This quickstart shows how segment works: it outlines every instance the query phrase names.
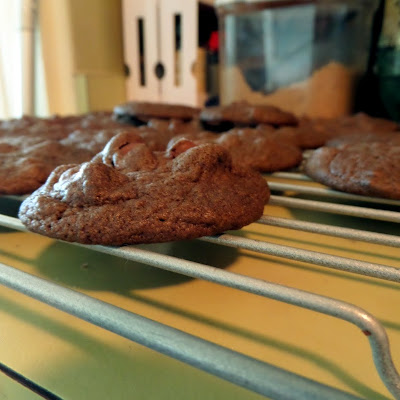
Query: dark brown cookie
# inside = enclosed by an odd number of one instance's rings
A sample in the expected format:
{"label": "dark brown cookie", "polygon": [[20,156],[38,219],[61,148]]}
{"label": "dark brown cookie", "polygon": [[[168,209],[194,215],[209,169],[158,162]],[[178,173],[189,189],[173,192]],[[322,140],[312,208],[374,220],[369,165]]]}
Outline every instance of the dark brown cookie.
{"label": "dark brown cookie", "polygon": [[303,149],[314,149],[323,146],[331,136],[327,121],[322,119],[316,119],[300,118],[298,126],[288,127],[282,127],[277,130],[277,134],[279,134],[283,140],[288,141],[297,146]]}
{"label": "dark brown cookie", "polygon": [[393,145],[400,145],[400,133],[394,132],[381,132],[383,133],[369,132],[363,133],[357,132],[359,133],[354,133],[336,137],[327,141],[325,145],[328,147],[343,147],[350,144],[356,143],[379,142],[389,143]]}
{"label": "dark brown cookie", "polygon": [[87,129],[77,129],[72,132],[65,138],[59,141],[61,144],[68,147],[74,147],[78,149],[83,149],[88,151],[93,156],[100,152],[111,138],[124,131],[136,128],[123,128],[122,129],[120,125],[118,129],[111,128],[101,129],[85,128]]}
{"label": "dark brown cookie", "polygon": [[54,171],[45,184],[22,203],[19,215],[22,222],[32,231],[64,240],[92,244],[119,245],[125,244],[162,242],[187,239],[220,233],[232,229],[237,229],[256,220],[262,215],[264,206],[269,196],[268,186],[263,178],[256,172],[237,168],[232,165],[230,155],[223,147],[213,144],[196,145],[187,141],[180,141],[166,152],[151,152],[138,135],[129,133],[116,136],[94,160],[80,165],[61,166]]}
{"label": "dark brown cookie", "polygon": [[342,148],[326,147],[322,147],[311,154],[305,165],[305,172],[312,178],[317,181],[335,189],[347,192],[363,195],[396,199],[400,199],[400,147],[385,143],[370,142],[372,143],[360,143],[348,145]]}
{"label": "dark brown cookie", "polygon": [[170,140],[174,137],[175,133],[171,130],[157,130],[153,128],[146,126],[142,126],[137,129],[137,132],[149,148],[150,150],[155,151],[165,151]]}
{"label": "dark brown cookie", "polygon": [[84,130],[117,129],[122,128],[126,125],[114,120],[112,112],[92,112],[80,115],[76,115],[60,116],[56,115],[48,118],[22,117],[24,118],[5,121],[0,121],[0,138],[13,137],[21,137],[25,139],[30,138],[40,138],[43,140],[60,140],[65,138],[72,132],[76,130]]}
{"label": "dark brown cookie", "polygon": [[147,124],[149,120],[156,118],[159,119],[175,119],[183,121],[190,121],[198,116],[199,112],[198,108],[188,106],[172,104],[132,101],[114,107],[114,114],[116,119],[138,126]]}
{"label": "dark brown cookie", "polygon": [[148,121],[147,126],[156,130],[161,131],[169,131],[174,134],[189,134],[198,132],[202,130],[199,120],[197,118],[190,121],[186,122],[182,120],[174,119],[159,119],[155,118]]}
{"label": "dark brown cookie", "polygon": [[36,117],[28,116],[22,116],[24,117],[4,120],[0,120],[0,135],[4,132],[19,130],[24,129],[33,125],[39,121],[40,119]]}
{"label": "dark brown cookie", "polygon": [[356,132],[371,132],[376,133],[393,132],[399,130],[399,124],[393,121],[381,118],[372,117],[364,113],[359,113],[352,115],[334,119],[332,120],[327,120],[328,124],[330,130],[335,131],[335,137],[338,134],[342,135],[345,134],[352,134]]}
{"label": "dark brown cookie", "polygon": [[231,129],[235,127],[254,127],[260,124],[267,124],[275,126],[290,125],[297,125],[298,121],[295,116],[276,107],[267,105],[252,105],[246,102],[237,102],[224,106],[219,106],[207,107],[202,110],[200,114],[200,120],[206,130],[218,132],[223,132]]}
{"label": "dark brown cookie", "polygon": [[215,143],[220,145],[227,149],[230,153],[234,164],[261,172],[271,172],[288,169],[298,166],[302,160],[302,153],[299,147],[293,144],[291,140],[281,136],[276,129],[270,127],[267,129],[237,128],[224,133],[219,134],[206,131],[196,133],[189,135],[177,135],[171,140],[170,146],[182,138],[188,139],[198,144],[203,143]]}
{"label": "dark brown cookie", "polygon": [[38,136],[37,137],[33,136],[25,137],[22,135],[16,135],[8,137],[0,137],[0,153],[10,153],[14,151],[20,151],[24,148],[30,146],[40,143],[46,140],[45,138]]}
{"label": "dark brown cookie", "polygon": [[30,193],[42,185],[54,168],[62,164],[82,162],[91,158],[92,154],[86,150],[68,146],[64,146],[56,141],[45,141],[39,143],[27,145],[20,147],[13,147],[11,151],[0,153],[0,194],[25,194]]}
{"label": "dark brown cookie", "polygon": [[320,120],[320,124],[319,129],[322,135],[326,140],[326,142],[337,137],[342,137],[347,135],[362,134],[368,134],[383,135],[396,132],[399,128],[398,124],[393,121],[369,116],[363,113],[359,113],[352,115],[329,120]]}
{"label": "dark brown cookie", "polygon": [[209,143],[213,143],[219,136],[219,134],[207,131],[200,131],[198,132],[175,134],[169,143],[168,146],[169,147],[181,139],[187,139],[197,144]]}
{"label": "dark brown cookie", "polygon": [[0,122],[0,194],[23,194],[30,193],[44,183],[52,170],[58,165],[82,162],[90,160],[97,152],[101,151],[106,143],[114,136],[127,126],[114,120],[112,112],[93,112],[81,115],[71,116],[54,116],[47,118],[26,117]]}
{"label": "dark brown cookie", "polygon": [[[395,132],[398,128],[397,123],[384,119],[371,117],[363,113],[358,114],[332,119],[312,119],[304,117],[299,119],[299,125],[291,127],[283,127],[279,129],[280,134],[288,140],[291,140],[300,147],[304,149],[312,149],[324,146],[327,142],[335,143],[337,138],[342,138],[338,141],[345,143],[344,136],[350,136],[355,138],[359,135],[365,135],[364,138],[382,135],[382,137]],[[355,141],[348,138],[349,143]]]}
{"label": "dark brown cookie", "polygon": [[146,125],[140,127],[136,127],[125,125],[123,127],[119,124],[118,128],[92,129],[94,128],[76,130],[71,133],[64,139],[60,141],[61,144],[69,146],[73,146],[91,151],[93,156],[102,150],[109,140],[110,140],[115,136],[123,132],[131,132],[139,135],[152,151],[165,151],[166,148],[169,142],[175,134],[172,130],[168,129],[162,130],[160,125],[158,130]]}
{"label": "dark brown cookie", "polygon": [[234,129],[218,136],[213,142],[219,144],[230,152],[233,162],[239,165],[262,172],[272,172],[292,168],[300,164],[302,160],[302,153],[300,149],[289,142],[283,141],[273,132],[260,131],[256,129],[246,128],[248,129]]}

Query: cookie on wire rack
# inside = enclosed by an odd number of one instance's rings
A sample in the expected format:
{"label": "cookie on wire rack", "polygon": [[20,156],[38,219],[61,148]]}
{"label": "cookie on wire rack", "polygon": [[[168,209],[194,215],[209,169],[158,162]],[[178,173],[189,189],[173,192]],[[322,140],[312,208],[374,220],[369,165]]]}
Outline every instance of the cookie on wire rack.
{"label": "cookie on wire rack", "polygon": [[185,122],[189,122],[197,118],[200,110],[198,108],[184,105],[151,102],[139,101],[131,101],[114,106],[114,115],[116,119],[136,126],[145,125],[152,119],[165,120],[176,120]]}
{"label": "cookie on wire rack", "polygon": [[152,152],[138,134],[127,132],[114,137],[92,161],[81,164],[60,166],[50,176],[45,184],[22,203],[19,214],[21,221],[32,231],[62,240],[91,244],[117,245],[174,241],[221,233],[227,230],[238,229],[260,218],[269,196],[268,185],[261,175],[251,170],[239,168],[233,165],[228,151],[221,146],[209,143],[198,145],[183,138],[164,152]]}
{"label": "cookie on wire rack", "polygon": [[356,143],[341,147],[322,147],[316,150],[310,155],[305,164],[305,173],[316,181],[338,190],[351,193],[369,196],[396,199],[400,199],[400,146],[393,145],[389,143],[377,142],[368,142],[364,143]]}
{"label": "cookie on wire rack", "polygon": [[228,105],[207,107],[201,110],[199,117],[204,129],[216,132],[224,132],[237,127],[255,127],[260,124],[266,124],[274,126],[297,125],[298,121],[294,115],[271,105],[253,105],[246,102],[235,102]]}

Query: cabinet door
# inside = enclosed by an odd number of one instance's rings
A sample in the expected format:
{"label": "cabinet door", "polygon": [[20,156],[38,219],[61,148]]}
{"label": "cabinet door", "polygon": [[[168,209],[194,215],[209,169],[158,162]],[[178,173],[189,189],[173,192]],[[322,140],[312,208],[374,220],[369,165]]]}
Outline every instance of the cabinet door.
{"label": "cabinet door", "polygon": [[161,101],[161,89],[160,82],[155,73],[156,66],[159,61],[159,50],[158,8],[158,4],[157,0],[148,0],[144,1],[130,0],[123,0],[123,28],[124,50],[124,57],[130,73],[127,82],[127,96],[128,100],[157,101]]}
{"label": "cabinet door", "polygon": [[198,2],[195,0],[159,0],[160,36],[160,60],[164,67],[164,75],[161,81],[161,96],[163,102],[174,103],[183,103],[195,106],[198,104],[198,99],[196,79],[194,71],[197,53],[198,42]]}

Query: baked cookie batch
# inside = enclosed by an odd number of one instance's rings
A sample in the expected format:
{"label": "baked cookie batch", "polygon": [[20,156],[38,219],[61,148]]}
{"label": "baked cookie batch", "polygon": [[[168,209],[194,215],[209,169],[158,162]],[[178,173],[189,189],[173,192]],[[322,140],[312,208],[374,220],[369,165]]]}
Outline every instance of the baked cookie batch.
{"label": "baked cookie batch", "polygon": [[[275,107],[242,103],[199,109],[193,107],[142,102],[129,102],[116,106],[113,112],[93,112],[84,115],[46,118],[25,117],[18,119],[0,121],[0,194],[31,194],[22,203],[19,214],[21,221],[32,231],[63,240],[92,244],[116,245],[184,240],[240,228],[260,218],[269,197],[267,181],[260,173],[298,168],[315,180],[335,189],[363,195],[400,199],[400,128],[395,122],[359,114],[330,120],[298,118]],[[304,161],[302,152],[306,149],[315,149]]]}

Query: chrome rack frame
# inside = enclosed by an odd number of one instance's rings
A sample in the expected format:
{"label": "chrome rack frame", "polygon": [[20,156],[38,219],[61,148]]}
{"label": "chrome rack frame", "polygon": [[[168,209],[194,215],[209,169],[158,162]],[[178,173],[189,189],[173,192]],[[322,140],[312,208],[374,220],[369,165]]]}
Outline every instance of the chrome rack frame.
{"label": "chrome rack frame", "polygon": [[[277,400],[290,399],[354,399],[358,397],[260,361],[125,310],[83,294],[26,273],[0,263],[0,283],[4,285],[112,332],[258,393]],[[103,246],[88,246],[74,244],[195,278],[209,281],[325,314],[351,323],[359,328],[369,341],[375,366],[382,380],[395,399],[400,399],[400,377],[393,362],[386,332],[381,323],[371,314],[355,305],[327,297],[189,261],[129,246],[118,248]],[[236,247],[340,270],[400,283],[400,269],[382,265],[239,237],[229,234],[213,236],[199,239],[227,246]],[[263,216],[258,223],[386,245],[400,248],[400,237],[391,235],[274,217]],[[396,212],[284,197],[273,195],[270,200],[272,204],[337,213],[400,223],[400,213]],[[353,200],[358,200],[400,206],[400,202],[344,194],[327,189],[270,182],[271,191],[295,191],[299,193]],[[0,225],[23,232],[27,230],[17,218],[0,215]],[[290,173],[279,173],[272,175],[306,182],[308,177]]]}

